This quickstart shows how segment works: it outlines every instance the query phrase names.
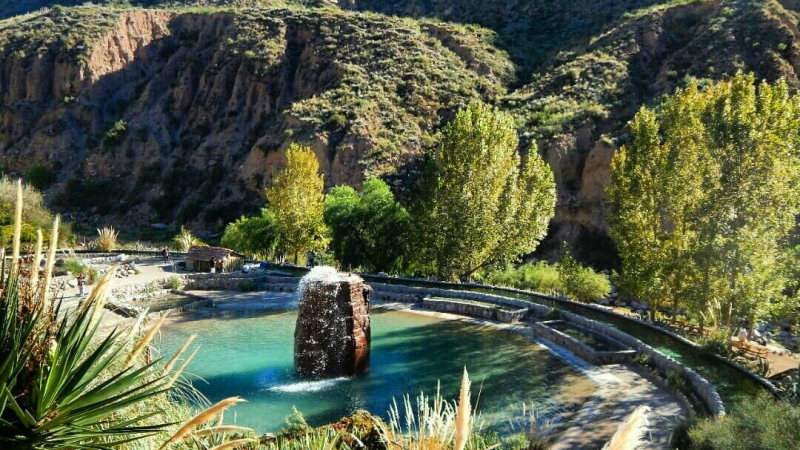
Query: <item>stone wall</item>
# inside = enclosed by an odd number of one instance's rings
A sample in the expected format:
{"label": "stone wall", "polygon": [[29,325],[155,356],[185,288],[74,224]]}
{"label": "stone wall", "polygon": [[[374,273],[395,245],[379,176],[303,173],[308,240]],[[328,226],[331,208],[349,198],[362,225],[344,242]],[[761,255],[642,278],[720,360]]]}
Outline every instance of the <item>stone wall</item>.
{"label": "stone wall", "polygon": [[409,286],[371,282],[370,284],[376,292],[376,298],[392,300],[405,298],[414,301],[420,301],[428,296],[437,297],[443,297],[477,301],[530,310],[535,316],[544,316],[553,309],[551,308],[531,302],[490,294],[447,289]]}
{"label": "stone wall", "polygon": [[296,277],[283,277],[266,275],[257,271],[247,273],[241,272],[222,274],[198,273],[187,275],[187,283],[184,289],[191,290],[257,290],[281,292],[294,292],[300,279]]}
{"label": "stone wall", "polygon": [[522,320],[528,311],[526,308],[510,311],[487,305],[479,305],[438,298],[425,297],[421,303],[422,308],[440,312],[448,312],[466,316],[498,321],[506,323],[516,323]]}
{"label": "stone wall", "polygon": [[[686,380],[687,385],[712,415],[717,416],[725,415],[725,408],[719,395],[710,383],[696,372],[684,366],[677,361],[631,336],[603,323],[585,318],[579,315],[559,310],[562,318],[605,336],[608,336],[626,345],[639,353],[645,354],[658,370],[664,373],[674,372],[679,374]],[[529,309],[536,316],[543,317],[552,312],[553,308],[532,302],[495,295],[431,287],[416,287],[381,283],[373,277],[371,284],[379,296],[408,296],[422,299],[427,295],[431,295],[474,300]],[[527,292],[519,291],[526,294],[531,295]]]}
{"label": "stone wall", "polygon": [[627,364],[633,361],[637,354],[636,350],[628,349],[624,349],[612,351],[599,351],[592,348],[586,344],[571,336],[549,326],[549,322],[536,322],[531,325],[536,335],[548,340],[565,348],[577,356],[595,365],[618,364]]}
{"label": "stone wall", "polygon": [[725,409],[721,397],[711,384],[698,373],[652,347],[629,335],[603,323],[586,318],[577,314],[561,311],[561,316],[568,321],[617,340],[630,347],[638,352],[647,356],[649,361],[660,371],[667,374],[671,372],[680,375],[686,382],[689,388],[698,398],[712,416],[725,416]]}
{"label": "stone wall", "polygon": [[[392,277],[392,281],[427,285],[421,290],[444,290],[452,292],[460,292],[448,288],[453,287],[475,289],[488,289],[500,293],[508,293],[541,298],[556,303],[567,304],[582,309],[595,311],[638,324],[657,332],[668,336],[672,339],[694,348],[698,351],[704,351],[700,345],[671,331],[644,320],[619,313],[608,308],[597,305],[576,302],[565,298],[512,288],[488,286],[466,283],[456,283]],[[743,366],[717,354],[706,352],[710,358],[715,360],[722,364],[727,364],[758,383],[778,398],[781,394],[777,387],[766,379],[752,372]],[[379,284],[381,280],[388,281],[390,278],[371,275],[361,275],[368,280],[373,280],[371,284]],[[391,286],[408,287],[406,286],[383,283],[384,286]],[[542,306],[547,310],[547,306]]]}

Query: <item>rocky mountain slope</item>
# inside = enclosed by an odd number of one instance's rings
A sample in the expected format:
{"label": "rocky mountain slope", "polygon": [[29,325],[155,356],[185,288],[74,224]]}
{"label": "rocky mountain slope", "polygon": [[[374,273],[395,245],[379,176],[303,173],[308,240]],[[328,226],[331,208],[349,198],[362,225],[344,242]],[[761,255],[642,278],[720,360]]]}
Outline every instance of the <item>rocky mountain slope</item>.
{"label": "rocky mountain slope", "polygon": [[36,175],[47,182],[50,202],[63,211],[86,211],[91,219],[132,226],[157,221],[187,223],[216,230],[228,220],[257,208],[272,171],[282,164],[281,150],[295,141],[311,145],[321,160],[328,186],[343,183],[358,185],[367,176],[384,176],[401,192],[413,181],[415,160],[432,141],[432,134],[460,107],[475,97],[495,103],[518,116],[524,154],[533,140],[555,171],[559,192],[557,216],[542,254],[552,253],[562,240],[572,241],[584,256],[611,247],[605,235],[605,185],[612,153],[625,139],[625,124],[641,104],[652,104],[691,76],[714,80],[743,69],[769,80],[784,76],[797,87],[799,2],[768,0],[527,0],[392,1],[344,0],[334,3],[268,2],[264,0],[207,1],[193,8],[152,0],[131,3],[158,9],[116,4],[37,10],[54,2],[27,0],[6,9],[0,0],[0,12],[27,13],[0,22],[0,164],[5,171]]}

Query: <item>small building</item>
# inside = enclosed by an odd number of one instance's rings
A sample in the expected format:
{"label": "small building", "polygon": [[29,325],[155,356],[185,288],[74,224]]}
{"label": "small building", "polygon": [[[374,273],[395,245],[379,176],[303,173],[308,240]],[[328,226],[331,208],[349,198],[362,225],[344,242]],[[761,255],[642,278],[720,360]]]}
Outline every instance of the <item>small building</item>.
{"label": "small building", "polygon": [[238,253],[232,250],[220,247],[201,246],[197,245],[191,247],[188,252],[186,258],[186,265],[187,269],[202,272],[210,272],[212,259],[217,262],[217,272],[229,272],[241,270],[244,264],[244,255]]}

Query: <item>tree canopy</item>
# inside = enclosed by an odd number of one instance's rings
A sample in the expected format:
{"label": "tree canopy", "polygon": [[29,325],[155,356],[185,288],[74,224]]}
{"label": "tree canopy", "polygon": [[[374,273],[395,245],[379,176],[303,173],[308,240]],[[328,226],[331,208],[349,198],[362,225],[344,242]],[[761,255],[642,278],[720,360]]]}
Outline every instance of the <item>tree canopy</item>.
{"label": "tree canopy", "polygon": [[288,255],[294,255],[294,262],[298,262],[298,254],[309,251],[323,248],[327,245],[326,228],[323,219],[324,196],[323,191],[323,175],[319,173],[319,162],[312,149],[293,143],[286,152],[287,161],[286,168],[274,175],[272,185],[266,190],[267,208],[274,214],[280,236],[280,248]]}
{"label": "tree canopy", "polygon": [[522,254],[532,252],[546,233],[549,220],[553,217],[556,199],[554,179],[550,169],[539,156],[534,145],[522,164],[520,160],[515,122],[512,116],[482,103],[476,101],[460,112],[442,131],[441,142],[434,155],[434,168],[428,175],[427,184],[431,190],[422,219],[426,260],[442,279],[455,279],[461,276],[470,276],[478,270],[495,262],[513,260]]}
{"label": "tree canopy", "polygon": [[739,318],[752,320],[781,298],[785,283],[781,262],[783,257],[782,243],[793,226],[800,202],[800,141],[800,100],[791,94],[783,80],[773,85],[763,82],[756,87],[753,75],[738,75],[702,91],[694,83],[669,98],[658,112],[644,107],[631,123],[632,141],[617,152],[612,163],[612,184],[608,191],[613,211],[609,230],[617,245],[622,261],[622,283],[635,295],[659,305],[668,301],[694,311],[703,321]]}
{"label": "tree canopy", "polygon": [[346,267],[362,267],[365,271],[399,273],[408,262],[406,256],[409,249],[409,238],[410,216],[404,207],[396,202],[388,185],[380,179],[370,179],[364,183],[361,196],[350,186],[335,186],[326,197],[324,215],[325,221],[331,231],[332,240],[330,245],[337,260]]}
{"label": "tree canopy", "polygon": [[248,217],[242,217],[234,222],[227,225],[221,240],[221,245],[258,258],[269,258],[274,256],[279,246],[280,238],[277,221],[273,212],[263,207],[260,216]]}

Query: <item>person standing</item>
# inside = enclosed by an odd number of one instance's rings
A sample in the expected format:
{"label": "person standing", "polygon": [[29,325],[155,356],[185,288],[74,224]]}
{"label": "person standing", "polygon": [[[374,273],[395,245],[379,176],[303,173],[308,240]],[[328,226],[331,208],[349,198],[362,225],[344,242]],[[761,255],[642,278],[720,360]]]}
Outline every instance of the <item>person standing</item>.
{"label": "person standing", "polygon": [[210,273],[216,273],[216,271],[217,261],[215,257],[212,257],[210,261]]}
{"label": "person standing", "polygon": [[164,258],[164,263],[167,264],[169,263],[169,250],[167,246],[164,246],[161,253],[162,253],[162,257]]}
{"label": "person standing", "polygon": [[77,277],[77,281],[79,292],[79,296],[81,297],[85,296],[85,292],[84,289],[86,279],[84,274],[80,273]]}

